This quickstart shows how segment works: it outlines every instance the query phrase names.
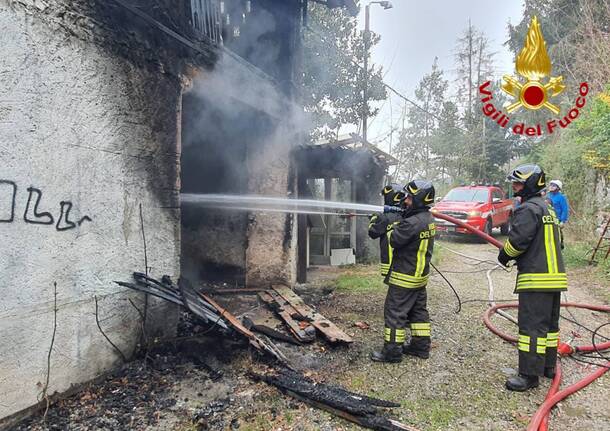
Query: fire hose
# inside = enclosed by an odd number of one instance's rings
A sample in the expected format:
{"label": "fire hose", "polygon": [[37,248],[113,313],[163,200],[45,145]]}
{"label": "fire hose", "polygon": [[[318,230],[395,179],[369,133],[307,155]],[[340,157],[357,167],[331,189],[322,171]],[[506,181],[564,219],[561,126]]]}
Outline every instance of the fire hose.
{"label": "fire hose", "polygon": [[[610,360],[605,364],[599,364],[600,368],[574,384],[560,391],[562,374],[560,363],[557,362],[556,372],[544,402],[534,414],[528,426],[527,431],[547,431],[551,409],[562,400],[587,386],[607,372],[610,368]],[[491,321],[491,316],[507,308],[518,308],[518,303],[508,303],[510,304],[494,305],[487,309],[483,317],[484,324],[492,333],[509,342],[516,343],[517,338],[504,333],[495,327]],[[559,343],[558,352],[559,356],[570,356],[578,352],[599,352],[610,348],[610,342],[578,346],[572,346],[563,342]],[[440,213],[434,213],[435,218],[443,219],[464,228],[500,249],[504,248],[501,242],[456,218]],[[572,303],[563,301],[560,306],[578,308],[604,312],[610,312],[610,306]]]}

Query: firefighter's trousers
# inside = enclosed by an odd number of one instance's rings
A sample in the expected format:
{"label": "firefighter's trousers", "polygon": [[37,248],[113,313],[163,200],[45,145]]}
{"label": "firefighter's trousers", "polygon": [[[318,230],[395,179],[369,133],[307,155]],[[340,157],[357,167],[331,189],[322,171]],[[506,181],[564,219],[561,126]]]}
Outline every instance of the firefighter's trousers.
{"label": "firefighter's trousers", "polygon": [[559,323],[561,292],[520,292],[519,297],[518,319],[519,333],[518,345],[519,355],[519,374],[542,376],[545,368],[555,368],[557,357],[557,349],[559,341]]}
{"label": "firefighter's trousers", "polygon": [[384,339],[386,343],[404,343],[406,340],[406,328],[410,328],[411,336],[410,348],[417,351],[428,352],[430,349],[430,341],[431,329],[429,315],[427,308],[427,293],[425,287],[414,289],[399,287],[389,286],[385,302],[384,309],[385,328]]}

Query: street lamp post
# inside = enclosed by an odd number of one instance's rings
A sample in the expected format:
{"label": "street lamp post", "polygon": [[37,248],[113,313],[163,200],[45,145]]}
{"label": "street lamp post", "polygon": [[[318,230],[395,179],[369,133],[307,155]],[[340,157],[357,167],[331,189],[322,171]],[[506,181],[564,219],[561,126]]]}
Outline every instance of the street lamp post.
{"label": "street lamp post", "polygon": [[364,141],[367,142],[368,114],[368,61],[370,46],[370,4],[380,4],[385,10],[393,8],[391,1],[370,1],[365,7],[365,22],[364,45],[365,52],[364,53],[364,78],[363,97],[362,120],[362,136]]}

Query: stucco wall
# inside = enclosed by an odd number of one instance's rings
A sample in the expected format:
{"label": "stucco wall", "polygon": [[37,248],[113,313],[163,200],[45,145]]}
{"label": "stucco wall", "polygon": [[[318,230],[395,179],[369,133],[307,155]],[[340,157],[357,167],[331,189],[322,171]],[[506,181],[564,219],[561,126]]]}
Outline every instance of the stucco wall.
{"label": "stucco wall", "polygon": [[[3,35],[0,51],[0,267],[0,419],[35,404],[46,375],[46,363],[53,330],[53,282],[57,283],[58,298],[57,333],[52,353],[49,393],[65,391],[73,384],[90,380],[118,362],[118,358],[96,327],[94,296],[99,297],[99,319],[108,336],[129,356],[138,338],[138,316],[126,298],[141,298],[113,284],[113,280],[128,280],[132,271],[145,269],[138,206],[142,204],[148,249],[148,260],[153,276],[167,274],[176,277],[179,271],[179,212],[177,208],[179,135],[180,83],[176,77],[137,67],[95,44],[81,40],[26,11],[16,3],[0,0],[0,26]],[[150,322],[158,321],[165,305],[154,302]]]}

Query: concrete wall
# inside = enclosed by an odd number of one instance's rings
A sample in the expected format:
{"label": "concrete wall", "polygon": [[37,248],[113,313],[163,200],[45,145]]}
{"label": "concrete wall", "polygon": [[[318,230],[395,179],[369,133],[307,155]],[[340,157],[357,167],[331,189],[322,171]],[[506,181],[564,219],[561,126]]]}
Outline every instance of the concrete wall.
{"label": "concrete wall", "polygon": [[[0,27],[3,33],[0,55],[0,251],[0,419],[35,404],[46,377],[46,365],[53,329],[53,283],[57,282],[57,333],[51,356],[50,393],[66,391],[72,384],[87,381],[118,363],[118,357],[96,328],[94,296],[99,298],[99,319],[108,336],[129,356],[138,338],[138,316],[126,298],[141,298],[113,284],[113,280],[128,280],[132,271],[145,269],[138,206],[142,204],[148,249],[148,260],[153,276],[167,274],[176,277],[179,271],[179,213],[177,209],[180,96],[180,82],[175,76],[137,66],[97,45],[74,36],[44,17],[58,16],[48,12],[46,2],[18,2],[0,0]],[[151,321],[159,320],[165,306],[154,302]]]}

